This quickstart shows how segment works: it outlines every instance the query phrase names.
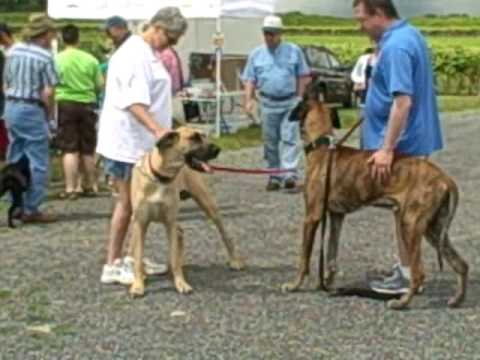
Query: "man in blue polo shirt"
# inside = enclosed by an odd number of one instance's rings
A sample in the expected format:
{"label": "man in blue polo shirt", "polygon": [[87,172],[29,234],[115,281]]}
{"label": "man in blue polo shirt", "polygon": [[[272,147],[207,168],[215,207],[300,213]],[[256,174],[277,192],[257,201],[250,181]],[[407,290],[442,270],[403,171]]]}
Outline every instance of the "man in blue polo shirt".
{"label": "man in blue polo shirt", "polygon": [[[303,53],[299,47],[293,44],[282,41],[282,22],[280,18],[275,16],[268,16],[264,19],[263,30],[265,45],[256,48],[250,55],[242,77],[246,90],[246,100],[245,105],[247,113],[253,113],[255,89],[258,91],[262,120],[264,143],[264,155],[269,168],[287,168],[296,169],[301,154],[298,122],[292,122],[288,120],[288,115],[296,105],[310,79],[310,71]],[[286,176],[277,175],[271,176],[267,185],[267,191],[279,190],[282,184],[288,189],[296,188],[297,173],[291,173]]]}
{"label": "man in blue polo shirt", "polygon": [[[361,27],[378,45],[378,57],[367,96],[365,110],[365,121],[363,125],[362,142],[365,149],[376,150],[368,161],[373,176],[383,181],[389,178],[394,152],[412,156],[427,157],[435,151],[442,149],[443,144],[434,85],[434,79],[431,60],[426,42],[420,32],[405,21],[400,19],[392,0],[353,0],[354,15]],[[409,287],[410,271],[408,254],[402,239],[397,239],[401,263],[394,266],[392,276],[379,281],[372,281],[370,285],[376,291],[384,293],[406,293]]]}

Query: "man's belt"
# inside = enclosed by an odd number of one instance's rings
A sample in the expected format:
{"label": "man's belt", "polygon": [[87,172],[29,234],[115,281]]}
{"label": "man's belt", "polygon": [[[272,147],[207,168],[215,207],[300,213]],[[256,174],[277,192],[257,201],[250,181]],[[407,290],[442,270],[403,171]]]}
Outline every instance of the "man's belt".
{"label": "man's belt", "polygon": [[288,95],[282,96],[276,96],[265,94],[267,93],[260,92],[260,96],[266,99],[274,101],[284,101],[289,100],[295,97],[297,95],[294,93],[292,93]]}
{"label": "man's belt", "polygon": [[29,98],[24,98],[11,96],[7,96],[6,98],[8,101],[21,102],[27,103],[30,104],[34,104],[39,106],[43,108],[45,108],[45,105],[43,101],[39,99]]}

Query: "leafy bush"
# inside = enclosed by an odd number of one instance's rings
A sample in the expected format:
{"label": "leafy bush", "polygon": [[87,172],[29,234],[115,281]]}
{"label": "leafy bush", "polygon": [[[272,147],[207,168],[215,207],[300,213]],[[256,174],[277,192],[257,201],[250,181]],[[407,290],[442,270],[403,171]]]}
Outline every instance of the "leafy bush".
{"label": "leafy bush", "polygon": [[[476,38],[449,38],[444,37],[440,38],[429,38],[431,48],[433,64],[437,79],[437,84],[440,94],[475,95],[480,93],[480,45]],[[313,45],[326,46],[334,52],[344,64],[353,65],[359,57],[369,45],[368,39],[364,36],[289,36],[288,40],[295,42],[302,45]]]}

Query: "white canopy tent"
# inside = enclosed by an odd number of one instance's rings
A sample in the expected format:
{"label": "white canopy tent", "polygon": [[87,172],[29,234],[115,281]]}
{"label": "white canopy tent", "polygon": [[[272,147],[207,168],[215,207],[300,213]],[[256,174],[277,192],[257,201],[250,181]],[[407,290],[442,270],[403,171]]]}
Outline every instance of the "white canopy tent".
{"label": "white canopy tent", "polygon": [[[161,7],[172,6],[179,7],[182,13],[189,21],[190,28],[184,40],[179,46],[179,52],[184,60],[190,51],[211,51],[213,44],[213,35],[224,40],[224,45],[215,46],[216,58],[216,135],[220,136],[221,84],[221,59],[223,51],[243,54],[248,52],[261,43],[260,19],[274,12],[276,0],[163,0],[159,1],[145,0],[48,0],[48,14],[53,18],[102,20],[114,15],[119,15],[128,20],[149,20]],[[242,23],[237,22],[241,19]]]}

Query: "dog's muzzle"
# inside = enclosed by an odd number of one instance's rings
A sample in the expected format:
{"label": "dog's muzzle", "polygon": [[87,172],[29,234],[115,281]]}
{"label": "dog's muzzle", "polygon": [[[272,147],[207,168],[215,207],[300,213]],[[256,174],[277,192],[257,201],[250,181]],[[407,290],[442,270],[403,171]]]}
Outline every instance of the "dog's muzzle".
{"label": "dog's muzzle", "polygon": [[194,170],[201,172],[212,172],[212,170],[208,164],[208,161],[215,159],[220,154],[221,148],[213,144],[208,144],[208,146],[202,148],[191,152],[186,155],[186,162],[188,166]]}
{"label": "dog's muzzle", "polygon": [[221,151],[221,148],[217,146],[214,144],[210,144],[208,145],[207,154],[207,160],[211,160],[217,158]]}

